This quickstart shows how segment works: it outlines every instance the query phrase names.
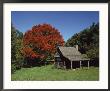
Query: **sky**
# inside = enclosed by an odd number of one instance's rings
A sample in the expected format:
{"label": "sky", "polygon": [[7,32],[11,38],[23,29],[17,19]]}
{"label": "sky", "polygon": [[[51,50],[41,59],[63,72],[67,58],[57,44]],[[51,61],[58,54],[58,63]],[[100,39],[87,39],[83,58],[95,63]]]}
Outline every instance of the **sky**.
{"label": "sky", "polygon": [[97,11],[12,11],[11,14],[11,21],[14,27],[18,30],[24,33],[29,30],[35,25],[41,24],[45,23],[50,24],[54,27],[60,31],[60,33],[63,37],[66,42],[69,38],[70,38],[76,33],[78,33],[86,28],[90,27],[90,24],[91,26],[93,22],[95,23],[99,22],[99,12]]}

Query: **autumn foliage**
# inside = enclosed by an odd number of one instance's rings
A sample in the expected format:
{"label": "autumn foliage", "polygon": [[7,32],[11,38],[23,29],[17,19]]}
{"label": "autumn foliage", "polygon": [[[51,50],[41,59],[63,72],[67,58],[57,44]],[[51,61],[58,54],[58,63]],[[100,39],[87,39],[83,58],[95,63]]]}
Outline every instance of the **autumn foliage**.
{"label": "autumn foliage", "polygon": [[64,41],[61,35],[60,36],[60,32],[49,24],[38,24],[40,25],[33,26],[31,30],[29,30],[24,34],[23,41],[24,48],[23,49],[23,54],[25,57],[33,59],[34,58],[46,59],[48,56],[51,56],[55,53],[56,49],[56,45],[60,45],[62,46],[64,45]]}

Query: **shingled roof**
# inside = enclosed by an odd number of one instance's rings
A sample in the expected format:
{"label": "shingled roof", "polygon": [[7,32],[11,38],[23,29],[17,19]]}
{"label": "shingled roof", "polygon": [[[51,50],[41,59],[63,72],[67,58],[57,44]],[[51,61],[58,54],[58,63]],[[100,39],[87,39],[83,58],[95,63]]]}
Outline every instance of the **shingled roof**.
{"label": "shingled roof", "polygon": [[90,60],[89,59],[84,57],[75,47],[59,47],[59,49],[63,56],[67,58],[72,61],[86,60]]}

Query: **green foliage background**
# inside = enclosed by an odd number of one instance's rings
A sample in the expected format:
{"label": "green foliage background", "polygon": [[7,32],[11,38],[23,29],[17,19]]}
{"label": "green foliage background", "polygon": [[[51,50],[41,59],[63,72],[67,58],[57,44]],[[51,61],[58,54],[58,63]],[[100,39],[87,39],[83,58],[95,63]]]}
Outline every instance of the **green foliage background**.
{"label": "green foliage background", "polygon": [[13,25],[11,25],[11,71],[13,74],[16,70],[21,68],[23,63],[23,58],[21,50],[22,50],[23,45],[22,41],[23,35],[24,34],[20,32],[13,27]]}
{"label": "green foliage background", "polygon": [[73,47],[74,45],[78,45],[79,47],[79,51],[83,54],[87,54],[87,56],[91,59],[96,60],[97,59],[98,61],[99,57],[99,23],[95,24],[94,22],[91,26],[85,29],[80,32],[75,34],[69,39],[67,41],[65,44],[65,46],[69,46]]}

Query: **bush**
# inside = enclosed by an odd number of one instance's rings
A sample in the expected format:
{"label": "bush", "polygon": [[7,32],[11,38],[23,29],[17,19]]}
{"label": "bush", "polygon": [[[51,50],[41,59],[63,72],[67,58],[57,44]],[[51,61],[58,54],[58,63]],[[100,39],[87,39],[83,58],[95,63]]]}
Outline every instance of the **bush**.
{"label": "bush", "polygon": [[11,66],[11,73],[13,74],[16,70],[16,66],[17,65],[13,64]]}
{"label": "bush", "polygon": [[98,59],[99,57],[99,48],[95,48],[91,49],[86,52],[87,56],[91,59]]}

